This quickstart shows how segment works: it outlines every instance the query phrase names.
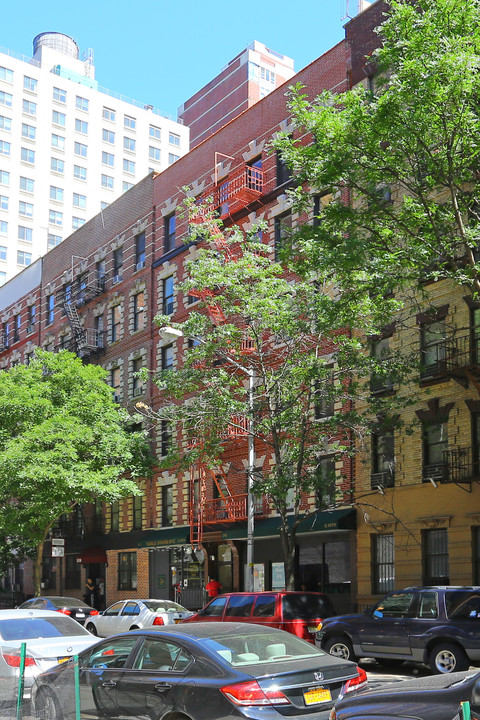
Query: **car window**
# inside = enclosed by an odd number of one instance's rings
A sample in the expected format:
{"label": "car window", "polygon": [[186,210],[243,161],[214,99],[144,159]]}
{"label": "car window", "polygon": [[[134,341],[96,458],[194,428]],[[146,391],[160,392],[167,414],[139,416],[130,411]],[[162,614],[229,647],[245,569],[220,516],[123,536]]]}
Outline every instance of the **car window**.
{"label": "car window", "polygon": [[173,643],[147,637],[143,645],[139,651],[133,665],[134,669],[161,671],[166,672],[172,671],[177,672],[181,672],[190,664],[192,657],[187,651]]}
{"label": "car window", "polygon": [[203,642],[206,648],[213,652],[224,661],[233,666],[243,666],[262,663],[283,662],[288,663],[289,667],[297,660],[314,656],[318,657],[326,655],[323,651],[289,633],[272,629],[269,633],[231,633],[224,635],[205,638]]}
{"label": "car window", "polygon": [[220,598],[216,598],[199,613],[200,616],[206,616],[204,617],[212,616],[217,617],[222,615],[224,607],[226,603],[226,599],[225,596]]}
{"label": "car window", "polygon": [[255,595],[232,595],[230,597],[228,606],[225,613],[225,617],[246,617],[250,616],[253,605],[255,599]]}
{"label": "car window", "polygon": [[158,600],[156,601],[144,601],[144,605],[153,612],[181,612],[186,611],[184,607],[172,601],[164,600]]}
{"label": "car window", "polygon": [[480,621],[480,593],[469,591],[454,591],[445,593],[445,599],[447,616],[451,619],[458,620],[476,620]]}
{"label": "car window", "polygon": [[92,652],[83,657],[82,663],[82,667],[95,669],[118,668],[124,667],[133,648],[139,637],[135,635],[131,637],[122,636],[116,639],[110,640],[94,647]]}
{"label": "car window", "polygon": [[253,617],[272,617],[275,613],[275,605],[276,595],[272,594],[270,595],[259,595],[256,599],[254,608],[252,613]]}
{"label": "car window", "polygon": [[333,614],[326,597],[312,593],[293,593],[282,597],[283,617],[284,620],[290,620],[299,619],[303,620],[320,619],[327,617]]}
{"label": "car window", "polygon": [[373,612],[374,617],[408,617],[411,604],[414,596],[413,593],[396,593],[386,597],[378,603]]}
{"label": "car window", "polygon": [[420,595],[418,612],[417,615],[419,618],[426,619],[433,619],[438,618],[438,598],[436,592],[422,592]]}
{"label": "car window", "polygon": [[129,602],[125,604],[124,608],[121,613],[123,615],[133,616],[141,614],[140,613],[140,608],[138,604],[134,602]]}
{"label": "car window", "polygon": [[104,615],[105,616],[118,616],[124,604],[124,602],[117,602],[105,610]]}
{"label": "car window", "polygon": [[60,608],[68,606],[77,607],[85,607],[83,608],[90,607],[82,601],[75,598],[67,597],[52,597],[48,599],[56,608]]}
{"label": "car window", "polygon": [[26,640],[38,638],[70,637],[90,634],[83,627],[73,620],[60,614],[56,617],[44,617],[14,618],[0,620],[0,637],[4,640]]}

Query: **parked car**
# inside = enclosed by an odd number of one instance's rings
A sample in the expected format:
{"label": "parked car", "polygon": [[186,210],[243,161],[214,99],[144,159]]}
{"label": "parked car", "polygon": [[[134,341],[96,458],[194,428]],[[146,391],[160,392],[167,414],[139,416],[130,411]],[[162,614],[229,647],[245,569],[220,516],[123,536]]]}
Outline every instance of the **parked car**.
{"label": "parked car", "polygon": [[317,627],[322,620],[335,614],[333,607],[328,597],[322,593],[298,591],[264,591],[251,593],[242,592],[226,593],[216,597],[202,609],[183,622],[211,621],[232,622],[247,622],[282,629],[310,642],[314,643]]}
{"label": "parked car", "polygon": [[93,608],[82,601],[75,598],[59,596],[42,596],[29,599],[19,606],[20,609],[42,609],[54,611],[67,615],[81,624],[84,625],[87,619],[98,614],[98,610]]}
{"label": "parked car", "polygon": [[356,694],[343,699],[331,711],[330,720],[393,720],[397,718],[402,720],[415,718],[417,720],[450,720],[468,717],[460,708],[462,703],[469,703],[472,720],[480,720],[480,674],[453,673],[446,675],[431,677],[391,684],[378,689]]}
{"label": "parked car", "polygon": [[105,637],[126,631],[178,623],[182,620],[190,617],[193,613],[177,603],[169,600],[144,599],[133,600],[129,599],[114,603],[102,613],[89,617],[86,627],[92,634]]}
{"label": "parked car", "polygon": [[319,629],[316,641],[320,646],[331,654],[344,659],[355,660],[360,657],[372,657],[381,662],[400,662],[404,660],[412,660],[426,663],[435,674],[466,670],[470,664],[480,664],[480,587],[433,586],[429,587],[413,587],[390,593],[374,606],[367,608],[363,614],[339,616],[325,620]]}
{"label": "parked car", "polygon": [[25,676],[24,697],[29,697],[34,678],[40,673],[59,663],[68,659],[93,644],[97,640],[87,630],[67,616],[60,615],[56,612],[45,610],[10,609],[12,610],[0,610],[0,701],[13,701],[18,687],[21,644],[26,642]]}
{"label": "parked car", "polygon": [[[332,657],[312,645],[288,633],[267,627],[242,623],[220,623],[216,622],[173,625],[131,632],[106,639],[79,655],[81,709],[82,717],[136,718],[145,717],[155,720],[166,717],[218,720],[245,718],[252,720],[274,720],[284,715],[299,720],[326,720],[333,703],[348,693],[366,687],[366,674],[353,663]],[[69,661],[39,676],[32,693],[32,709],[37,720],[73,720],[75,713],[73,685],[73,662]]]}

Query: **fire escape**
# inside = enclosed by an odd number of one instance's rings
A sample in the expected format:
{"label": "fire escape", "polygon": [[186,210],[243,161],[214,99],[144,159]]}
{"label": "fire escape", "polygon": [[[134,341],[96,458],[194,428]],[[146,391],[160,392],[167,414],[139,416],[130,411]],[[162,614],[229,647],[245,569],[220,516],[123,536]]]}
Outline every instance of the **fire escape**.
{"label": "fire escape", "polygon": [[63,308],[72,332],[73,347],[72,350],[80,357],[85,358],[104,349],[104,332],[97,329],[83,326],[78,312],[78,308],[82,307],[104,291],[106,287],[106,280],[105,276],[99,277],[91,271],[82,274],[79,278],[76,290],[72,292],[70,297],[64,299],[63,304]]}
{"label": "fire escape", "polygon": [[[188,440],[187,447],[200,449],[200,458],[191,469],[191,475],[198,483],[198,496],[196,496],[196,485],[192,482],[189,507],[190,541],[194,546],[202,543],[206,529],[212,530],[220,526],[236,522],[246,522],[248,515],[248,493],[234,493],[227,474],[222,470],[212,471],[202,457],[203,438],[195,437]],[[220,153],[215,153],[215,186],[212,192],[206,194],[204,198],[213,198],[212,202],[207,203],[207,210],[215,213],[216,217],[223,219],[247,207],[263,194],[263,177],[261,168],[244,164],[225,179],[219,182],[217,176],[217,157]],[[219,254],[223,255],[225,263],[235,262],[242,257],[243,251],[240,245],[232,245],[228,243],[221,229],[214,220],[210,222],[211,238]],[[208,315],[214,325],[221,325],[226,319],[222,309],[215,301],[215,292],[209,289],[191,289],[188,294],[200,299],[205,303]],[[236,415],[232,417],[225,434],[225,442],[249,436],[248,417]],[[255,351],[254,341],[246,335],[242,341],[240,351],[242,355],[252,355]],[[256,506],[255,515],[264,516],[268,510],[266,501],[263,497]],[[205,216],[201,213],[190,218],[190,222],[199,224],[205,222]],[[215,497],[207,500],[207,489],[211,480]]]}

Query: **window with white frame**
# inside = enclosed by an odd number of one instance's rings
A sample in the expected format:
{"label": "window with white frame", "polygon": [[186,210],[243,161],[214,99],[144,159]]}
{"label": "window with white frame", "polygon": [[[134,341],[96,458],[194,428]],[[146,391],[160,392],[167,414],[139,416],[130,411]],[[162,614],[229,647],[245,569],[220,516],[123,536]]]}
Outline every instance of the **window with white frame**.
{"label": "window with white frame", "polygon": [[13,95],[4,91],[0,91],[0,105],[2,105],[6,107],[12,107],[13,101]]}
{"label": "window with white frame", "polygon": [[64,193],[63,189],[55,186],[50,186],[50,199],[59,202],[63,202],[64,197]]}
{"label": "window with white frame", "polygon": [[13,70],[10,69],[3,66],[0,66],[0,80],[2,80],[6,82],[13,83]]}
{"label": "window with white frame", "polygon": [[85,181],[87,180],[87,168],[86,168],[82,166],[74,165],[74,178],[78,180]]}
{"label": "window with white frame", "polygon": [[7,247],[5,246],[0,246],[0,261],[6,261],[7,259]]}
{"label": "window with white frame", "polygon": [[127,182],[128,181],[123,181],[122,186],[122,191],[125,192],[129,190],[129,189],[133,187],[133,183]]}
{"label": "window with white frame", "polygon": [[18,229],[18,239],[24,242],[32,243],[33,237],[33,229],[25,226],[20,226],[19,224]]}
{"label": "window with white frame", "polygon": [[38,81],[34,78],[24,75],[23,88],[28,91],[31,92],[37,92]]}
{"label": "window with white frame", "polygon": [[123,171],[130,174],[134,174],[135,172],[135,162],[130,160],[124,159],[123,160]]}
{"label": "window with white frame", "polygon": [[32,193],[34,192],[34,181],[33,179],[21,176],[20,179],[19,185],[21,190],[25,192]]}
{"label": "window with white frame", "polygon": [[64,174],[64,161],[60,159],[52,157],[50,167],[51,167],[51,171],[56,173],[59,174]]}
{"label": "window with white frame", "polygon": [[133,396],[137,396],[141,394],[145,391],[143,380],[139,375],[140,372],[143,366],[143,361],[142,356],[138,358],[134,358],[132,362],[132,386]]}
{"label": "window with white frame", "polygon": [[36,128],[33,126],[26,124],[27,123],[22,123],[21,128],[21,132],[22,138],[25,138],[31,140],[35,140],[36,134]]}
{"label": "window with white frame", "polygon": [[17,264],[21,266],[27,266],[31,264],[32,258],[32,254],[24,251],[18,250],[17,253]]}
{"label": "window with white frame", "polygon": [[114,186],[114,179],[113,177],[108,175],[102,174],[101,177],[101,184],[104,188],[113,190]]}
{"label": "window with white frame", "polygon": [[53,87],[53,100],[65,104],[67,95],[66,90],[57,87]]}
{"label": "window with white frame", "polygon": [[10,142],[0,140],[0,155],[4,156],[9,157],[11,153],[11,146]]}
{"label": "window with white frame", "polygon": [[65,113],[60,112],[56,110],[52,110],[52,123],[60,126],[65,127],[66,123],[66,117]]}
{"label": "window with white frame", "polygon": [[50,210],[49,211],[49,223],[54,225],[61,226],[63,225],[63,213],[58,211]]}
{"label": "window with white frame", "polygon": [[102,151],[102,164],[110,167],[114,167],[114,156],[113,154]]}
{"label": "window with white frame", "polygon": [[105,107],[103,107],[102,115],[103,119],[113,122],[115,122],[116,116],[115,110]]}
{"label": "window with white frame", "polygon": [[129,129],[131,130],[135,130],[136,128],[136,119],[130,116],[125,115],[124,118],[124,127]]}
{"label": "window with white frame", "polygon": [[30,164],[34,164],[35,160],[35,151],[28,148],[21,147],[21,161]]}
{"label": "window with white frame", "polygon": [[149,136],[154,139],[156,140],[160,140],[161,138],[161,129],[158,127],[151,125],[149,127]]}
{"label": "window with white frame", "polygon": [[10,182],[10,171],[0,170],[0,184],[7,186],[9,186]]}
{"label": "window with white frame", "polygon": [[57,134],[52,133],[51,138],[51,147],[59,150],[64,151],[65,149],[65,137]]}
{"label": "window with white frame", "polygon": [[156,147],[152,146],[149,146],[149,159],[160,162],[160,149]]}
{"label": "window with white frame", "polygon": [[62,237],[54,234],[49,233],[48,235],[47,242],[47,247],[49,250],[58,245],[62,242]]}
{"label": "window with white frame", "polygon": [[72,229],[75,230],[79,228],[85,224],[85,220],[86,219],[74,216],[72,218]]}
{"label": "window with white frame", "polygon": [[172,153],[169,153],[168,156],[168,164],[170,165],[179,160],[180,158],[180,156]]}
{"label": "window with white frame", "polygon": [[8,223],[5,221],[0,220],[0,235],[7,236],[8,234]]}
{"label": "window with white frame", "polygon": [[32,116],[36,116],[37,108],[37,107],[36,103],[29,101],[24,99],[22,102],[22,112],[25,114]]}
{"label": "window with white frame", "polygon": [[75,155],[82,157],[87,157],[88,147],[88,146],[79,142],[75,141],[74,144],[74,151]]}
{"label": "window with white frame", "polygon": [[8,210],[9,202],[8,196],[2,195],[0,195],[0,210]]}
{"label": "window with white frame", "polygon": [[73,206],[76,207],[84,209],[86,208],[86,196],[82,194],[77,193],[73,193]]}
{"label": "window with white frame", "polygon": [[33,217],[33,205],[32,203],[28,203],[24,201],[19,201],[19,214],[23,216],[29,217]]}
{"label": "window with white frame", "polygon": [[0,130],[9,131],[11,131],[11,118],[10,118],[6,116],[0,115]]}
{"label": "window with white frame", "polygon": [[89,106],[89,100],[86,98],[77,95],[76,97],[76,101],[75,105],[76,109],[86,112],[88,112]]}
{"label": "window with white frame", "polygon": [[77,118],[75,120],[75,131],[82,134],[88,134],[88,122]]}
{"label": "window with white frame", "polygon": [[169,135],[169,143],[172,145],[179,147],[180,145],[180,136],[177,134],[170,132]]}
{"label": "window with white frame", "polygon": [[133,139],[125,136],[123,139],[123,147],[125,151],[131,152],[135,152],[136,146],[136,141]]}
{"label": "window with white frame", "polygon": [[104,128],[103,130],[102,128],[102,141],[110,144],[114,144],[115,140],[115,132]]}

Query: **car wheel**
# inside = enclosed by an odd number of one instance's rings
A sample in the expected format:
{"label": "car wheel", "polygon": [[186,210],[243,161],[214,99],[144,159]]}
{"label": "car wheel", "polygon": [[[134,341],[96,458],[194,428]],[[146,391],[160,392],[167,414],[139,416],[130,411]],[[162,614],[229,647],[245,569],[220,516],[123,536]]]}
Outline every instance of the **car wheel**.
{"label": "car wheel", "polygon": [[35,720],[63,720],[63,714],[60,708],[60,705],[57,698],[50,690],[43,689],[38,691],[35,701],[35,715],[34,713]]}
{"label": "car wheel", "polygon": [[86,630],[89,631],[92,635],[97,636],[98,636],[98,632],[95,626],[91,623],[89,623],[88,625],[87,623]]}
{"label": "car wheel", "polygon": [[444,674],[466,670],[469,666],[469,661],[463,649],[456,645],[449,643],[439,643],[433,647],[429,654],[428,664],[433,674]]}
{"label": "car wheel", "polygon": [[355,661],[356,659],[351,642],[347,637],[336,636],[331,638],[326,641],[324,648],[331,655],[339,658],[345,660]]}

